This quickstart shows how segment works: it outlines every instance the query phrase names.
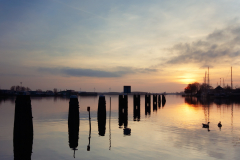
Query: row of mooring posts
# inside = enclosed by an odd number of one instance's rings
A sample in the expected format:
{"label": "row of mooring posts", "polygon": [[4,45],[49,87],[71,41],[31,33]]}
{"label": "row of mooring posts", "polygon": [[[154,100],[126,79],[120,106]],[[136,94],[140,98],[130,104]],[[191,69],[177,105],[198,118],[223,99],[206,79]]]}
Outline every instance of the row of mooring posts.
{"label": "row of mooring posts", "polygon": [[[161,95],[154,94],[153,97],[153,111],[157,111],[157,109],[161,107],[161,104],[163,108],[164,107],[166,102],[166,100],[165,95]],[[145,115],[150,115],[151,113],[151,96],[150,94],[146,94],[145,97]],[[139,101],[138,104],[139,102],[139,112],[140,112],[140,95],[137,96],[139,96],[139,99],[136,100]],[[136,98],[135,98],[137,95],[134,95],[134,103]],[[135,109],[134,110],[134,116],[135,114]],[[135,115],[134,117],[134,122],[135,120]],[[162,96],[162,100],[161,101],[161,96]],[[140,120],[140,116],[139,116],[139,120]],[[137,114],[141,115],[140,114],[140,113]],[[135,104],[134,105],[135,108]]]}
{"label": "row of mooring posts", "polygon": [[[19,95],[16,97],[15,104],[15,109],[13,139],[13,144],[14,160],[31,160],[33,141],[33,120],[32,113],[31,100],[29,95]],[[79,132],[79,126],[80,122],[79,115],[79,104],[77,96],[71,96],[69,102],[68,123],[69,145],[69,146],[73,151],[74,149],[74,158],[75,156],[75,150],[76,152],[78,146]],[[90,138],[89,140],[89,147],[90,145]],[[90,128],[90,132],[91,134],[91,130]],[[91,124],[90,127],[91,129]]]}
{"label": "row of mooring posts", "polygon": [[[23,159],[27,160],[31,159],[33,140],[33,126],[31,100],[29,95],[20,95],[16,97],[15,106],[14,129],[13,137],[14,153],[14,159],[17,160]],[[78,146],[79,135],[80,117],[78,97],[74,95],[72,95],[69,102],[68,123],[69,146],[74,152],[74,159],[75,157],[75,152]],[[128,126],[128,95],[119,95],[119,128],[123,128],[123,135],[131,135],[131,130]],[[105,96],[99,96],[97,116],[98,124],[98,132],[100,136],[105,136],[106,126],[106,103]],[[140,121],[140,95],[134,95],[133,107],[134,115],[133,114],[134,121]],[[150,116],[151,110],[151,95],[145,95],[145,114]],[[87,111],[89,112],[89,143],[86,150],[90,151],[91,126],[90,107],[87,107]],[[158,96],[158,105],[161,106],[161,99],[160,95],[155,95],[153,95],[153,107],[155,111],[157,104],[157,96]],[[111,147],[111,130],[110,126],[111,114],[111,98],[110,101],[109,126],[109,146],[110,144],[109,151]],[[162,95],[162,106],[164,106],[166,102],[166,99],[164,95]]]}
{"label": "row of mooring posts", "polygon": [[[69,107],[68,128],[69,126],[69,146],[73,151],[74,149],[74,159],[75,157],[75,149],[76,151],[78,146],[79,132],[79,103],[77,97],[78,96],[71,96],[70,98]],[[105,136],[106,126],[106,103],[105,96],[99,96],[98,107],[97,115],[98,127],[98,132],[99,136]],[[89,113],[89,136],[88,138],[89,142],[87,147],[87,151],[90,151],[90,147],[91,131],[91,121],[90,112],[90,108],[88,105],[87,110]],[[111,147],[111,142],[110,145]]]}
{"label": "row of mooring posts", "polygon": [[[69,140],[69,146],[73,151],[74,149],[74,153],[73,157],[75,158],[75,151],[79,149],[77,149],[78,145],[79,135],[80,117],[79,106],[78,97],[76,95],[72,95],[71,97],[70,95],[69,107],[68,122]],[[90,151],[90,147],[91,131],[91,121],[90,112],[90,108],[88,105],[87,110],[89,113],[89,136],[88,138],[89,142],[87,146],[87,151]]]}
{"label": "row of mooring posts", "polygon": [[124,126],[123,130],[123,134],[126,135],[131,135],[131,130],[132,129],[128,128],[128,95],[119,95],[119,128],[122,128]]}
{"label": "row of mooring posts", "polygon": [[[166,102],[165,94],[164,96],[162,93],[162,98],[161,100],[161,95],[153,94],[153,111],[157,111],[157,109],[161,107],[161,104],[163,108],[164,107]],[[145,95],[145,115],[150,115],[151,111],[151,95],[147,95],[149,94]]]}
{"label": "row of mooring posts", "polygon": [[[15,104],[14,128],[13,137],[14,160],[31,160],[33,141],[33,126],[31,100],[29,95],[20,95],[16,97]],[[75,151],[77,150],[79,137],[79,125],[80,127],[79,107],[78,96],[72,95],[69,102],[68,123],[69,146],[74,151],[73,155],[75,159]],[[98,114],[98,125],[99,135],[103,136],[105,135],[106,115],[106,104],[104,95],[99,97]],[[87,107],[87,111],[89,112],[89,143],[86,150],[90,151],[91,126],[90,107]]]}

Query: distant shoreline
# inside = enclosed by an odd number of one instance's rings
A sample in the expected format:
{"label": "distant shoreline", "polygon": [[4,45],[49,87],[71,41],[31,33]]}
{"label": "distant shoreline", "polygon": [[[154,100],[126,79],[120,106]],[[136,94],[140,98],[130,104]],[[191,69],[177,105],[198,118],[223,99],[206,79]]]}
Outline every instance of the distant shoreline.
{"label": "distant shoreline", "polygon": [[85,96],[91,96],[108,95],[124,95],[122,94],[129,95],[147,95],[145,94],[152,95],[163,95],[161,94],[168,95],[183,95],[180,93],[158,93],[142,92],[133,92],[129,93],[117,92],[74,92],[66,94],[43,94],[45,93],[39,94],[31,94],[28,92],[19,92],[17,93],[12,93],[0,94],[0,98],[10,97],[14,97],[18,95],[30,95],[32,97],[68,97],[72,95]]}

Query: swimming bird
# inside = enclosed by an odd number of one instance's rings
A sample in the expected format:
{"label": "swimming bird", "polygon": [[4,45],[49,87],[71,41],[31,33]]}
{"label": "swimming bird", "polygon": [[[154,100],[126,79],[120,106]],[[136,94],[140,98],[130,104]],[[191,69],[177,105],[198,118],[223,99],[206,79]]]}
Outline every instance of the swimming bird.
{"label": "swimming bird", "polygon": [[209,124],[211,122],[208,122],[208,124],[206,124],[202,123],[204,129],[205,128],[209,128]]}
{"label": "swimming bird", "polygon": [[220,129],[222,126],[221,121],[219,121],[218,126]]}

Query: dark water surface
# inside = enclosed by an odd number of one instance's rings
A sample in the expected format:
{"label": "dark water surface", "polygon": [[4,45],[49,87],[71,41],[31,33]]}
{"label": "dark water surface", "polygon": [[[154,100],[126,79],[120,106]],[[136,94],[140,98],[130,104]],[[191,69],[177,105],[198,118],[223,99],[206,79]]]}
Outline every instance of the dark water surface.
{"label": "dark water surface", "polygon": [[[27,149],[32,150],[31,159],[36,160],[48,159],[55,160],[61,159],[66,160],[74,159],[74,150],[70,149],[69,137],[77,147],[75,153],[75,159],[177,159],[205,159],[209,160],[214,159],[239,159],[240,155],[240,107],[239,103],[232,103],[227,100],[215,100],[210,103],[198,102],[196,99],[184,98],[180,96],[166,96],[166,103],[164,107],[157,107],[157,110],[153,111],[153,99],[151,96],[151,108],[150,115],[145,116],[145,96],[141,96],[140,109],[140,119],[134,122],[133,96],[128,95],[128,111],[122,126],[119,126],[119,96],[111,96],[111,120],[109,125],[110,96],[106,96],[106,129],[103,136],[99,136],[99,127],[97,118],[98,104],[99,97],[78,97],[79,104],[80,120],[79,132],[73,129],[73,132],[78,133],[79,139],[73,138],[72,133],[69,133],[68,119],[69,111],[69,98],[31,98],[33,122],[33,136],[32,145]],[[14,128],[15,98],[4,100],[0,98],[0,160],[10,160],[14,159]],[[91,107],[91,126],[90,145],[89,142],[89,123],[87,106]],[[131,135],[123,135],[124,123],[126,127],[131,128]],[[202,123],[210,122],[209,130],[206,128],[202,128]],[[220,120],[224,126],[220,130],[217,125]]]}

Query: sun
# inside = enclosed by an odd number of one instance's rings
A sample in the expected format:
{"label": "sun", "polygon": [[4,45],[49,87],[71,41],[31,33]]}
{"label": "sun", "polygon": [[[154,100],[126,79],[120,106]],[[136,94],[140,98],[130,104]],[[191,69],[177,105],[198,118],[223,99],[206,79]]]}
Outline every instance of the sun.
{"label": "sun", "polygon": [[[189,66],[187,67],[179,67],[175,73],[174,78],[175,76],[175,82],[182,84],[189,84],[193,83],[197,81],[199,77],[199,70],[195,70],[194,67],[195,66]],[[188,71],[190,67],[191,68],[193,69],[190,71]]]}
{"label": "sun", "polygon": [[184,84],[188,84],[193,83],[196,81],[194,78],[181,78],[179,79],[180,83]]}

